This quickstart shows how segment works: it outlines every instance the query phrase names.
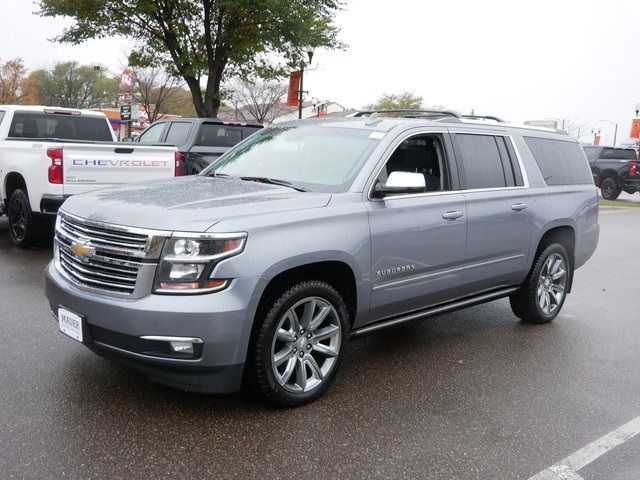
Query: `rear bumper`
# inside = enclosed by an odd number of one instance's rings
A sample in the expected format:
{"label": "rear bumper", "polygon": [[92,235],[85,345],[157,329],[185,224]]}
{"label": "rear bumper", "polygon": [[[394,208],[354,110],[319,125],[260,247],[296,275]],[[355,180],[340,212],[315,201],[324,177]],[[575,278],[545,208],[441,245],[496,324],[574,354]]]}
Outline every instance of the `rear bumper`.
{"label": "rear bumper", "polygon": [[[86,292],[72,284],[59,274],[52,261],[47,268],[45,276],[45,289],[54,317],[61,306],[84,317],[84,344],[95,353],[146,373],[153,381],[185,390],[207,393],[226,393],[240,390],[253,316],[249,302],[257,279],[236,279],[227,290],[208,295],[190,296],[151,295],[135,300],[115,298]],[[181,358],[146,353],[142,337],[151,336],[193,337],[203,340],[201,347],[192,358]]]}
{"label": "rear bumper", "polygon": [[596,223],[584,231],[576,239],[575,264],[575,268],[578,268],[585,264],[591,257],[596,250],[599,238],[600,226]]}
{"label": "rear bumper", "polygon": [[627,178],[624,183],[624,189],[627,190],[631,190],[640,191],[640,178],[632,178],[634,179]]}
{"label": "rear bumper", "polygon": [[40,203],[40,213],[47,215],[56,215],[59,209],[67,198],[69,198],[69,195],[52,195],[46,194],[42,196]]}

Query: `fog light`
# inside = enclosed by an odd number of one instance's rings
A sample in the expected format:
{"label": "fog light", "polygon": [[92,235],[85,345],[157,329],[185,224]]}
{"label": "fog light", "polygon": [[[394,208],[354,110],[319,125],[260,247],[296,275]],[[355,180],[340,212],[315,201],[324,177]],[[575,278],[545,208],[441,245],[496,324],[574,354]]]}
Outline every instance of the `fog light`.
{"label": "fog light", "polygon": [[182,353],[193,354],[194,352],[194,348],[193,343],[189,342],[179,341],[171,341],[170,344],[173,351],[177,353]]}

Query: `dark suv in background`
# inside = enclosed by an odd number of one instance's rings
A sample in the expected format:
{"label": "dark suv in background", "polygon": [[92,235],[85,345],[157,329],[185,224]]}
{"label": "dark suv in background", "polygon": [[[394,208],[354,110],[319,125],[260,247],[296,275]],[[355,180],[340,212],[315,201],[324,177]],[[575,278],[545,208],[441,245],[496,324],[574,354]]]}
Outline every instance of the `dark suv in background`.
{"label": "dark suv in background", "polygon": [[583,146],[586,155],[592,172],[595,183],[601,190],[602,197],[607,200],[616,200],[622,191],[632,194],[640,190],[640,172],[638,172],[637,157],[636,150],[629,148],[618,148],[602,146]]}
{"label": "dark suv in background", "polygon": [[155,144],[164,143],[176,146],[182,155],[182,175],[189,175],[196,174],[203,170],[220,156],[238,143],[264,127],[260,124],[254,124],[239,122],[229,122],[216,119],[198,118],[180,118],[169,120],[162,120],[155,122],[140,134],[135,141],[142,143]]}

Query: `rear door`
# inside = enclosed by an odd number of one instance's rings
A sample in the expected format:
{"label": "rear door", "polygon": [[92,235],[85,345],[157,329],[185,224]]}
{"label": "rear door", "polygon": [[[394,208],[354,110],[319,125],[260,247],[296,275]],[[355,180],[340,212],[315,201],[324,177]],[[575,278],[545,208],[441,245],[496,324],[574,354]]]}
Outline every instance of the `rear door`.
{"label": "rear door", "polygon": [[467,214],[466,251],[463,281],[465,295],[473,294],[519,283],[526,264],[532,229],[528,205],[529,200],[528,182],[511,137],[503,133],[488,134],[466,131],[454,131],[452,137],[460,173],[462,190],[466,200]]}
{"label": "rear door", "polygon": [[80,193],[107,186],[163,178],[173,177],[175,173],[175,147],[148,146],[133,144],[64,144],[63,151],[64,195]]}

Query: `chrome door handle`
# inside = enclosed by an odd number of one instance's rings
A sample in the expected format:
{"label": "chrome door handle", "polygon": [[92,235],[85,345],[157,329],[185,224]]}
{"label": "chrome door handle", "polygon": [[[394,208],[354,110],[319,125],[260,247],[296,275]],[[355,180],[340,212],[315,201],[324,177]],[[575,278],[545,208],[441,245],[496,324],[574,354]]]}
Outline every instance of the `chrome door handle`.
{"label": "chrome door handle", "polygon": [[526,209],[527,208],[527,204],[521,203],[516,203],[518,204],[513,204],[511,207],[512,210],[517,211],[521,211]]}
{"label": "chrome door handle", "polygon": [[459,218],[463,216],[463,212],[459,211],[450,211],[442,214],[442,218],[445,219],[450,220],[454,220]]}

